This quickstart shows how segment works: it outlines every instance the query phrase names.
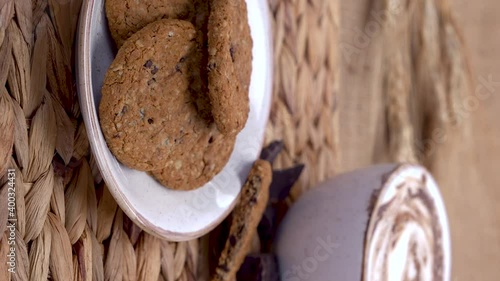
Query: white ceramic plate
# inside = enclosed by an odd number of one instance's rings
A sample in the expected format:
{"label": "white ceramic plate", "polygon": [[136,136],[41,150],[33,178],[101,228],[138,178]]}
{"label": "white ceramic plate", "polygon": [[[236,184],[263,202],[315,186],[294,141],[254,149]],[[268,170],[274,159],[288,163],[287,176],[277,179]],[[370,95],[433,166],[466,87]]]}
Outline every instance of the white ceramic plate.
{"label": "white ceramic plate", "polygon": [[113,43],[108,30],[104,9],[104,0],[84,0],[80,21],[77,56],[78,86],[81,110],[92,150],[103,177],[110,191],[120,206],[133,221],[150,233],[174,241],[182,241],[196,238],[205,234],[211,230],[227,216],[232,209],[238,196],[240,189],[253,162],[259,155],[264,136],[264,132],[270,108],[272,69],[270,27],[266,0],[257,0],[247,1],[249,23],[254,44],[252,52],[253,56],[250,92],[250,114],[246,125],[237,138],[234,150],[225,168],[213,180],[197,190],[189,191],[178,191],[170,190],[162,186],[146,173],[130,169],[120,164],[108,149],[100,127],[97,113],[101,95],[101,88],[105,74],[114,57]]}

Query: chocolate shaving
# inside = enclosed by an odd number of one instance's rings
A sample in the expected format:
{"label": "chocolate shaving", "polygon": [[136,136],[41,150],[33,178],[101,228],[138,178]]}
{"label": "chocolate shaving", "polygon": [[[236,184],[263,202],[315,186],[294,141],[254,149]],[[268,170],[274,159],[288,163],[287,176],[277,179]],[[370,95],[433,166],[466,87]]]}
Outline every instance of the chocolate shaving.
{"label": "chocolate shaving", "polygon": [[[274,141],[272,142],[266,147],[262,150],[260,155],[260,159],[266,160],[272,164],[278,155],[282,150],[284,146],[283,141],[279,140],[280,141]],[[274,177],[273,180],[274,182]]]}
{"label": "chocolate shaving", "polygon": [[273,180],[270,187],[270,201],[273,202],[285,200],[288,196],[291,189],[300,176],[304,168],[304,164],[300,164],[291,168],[283,170],[277,170],[273,171]]}

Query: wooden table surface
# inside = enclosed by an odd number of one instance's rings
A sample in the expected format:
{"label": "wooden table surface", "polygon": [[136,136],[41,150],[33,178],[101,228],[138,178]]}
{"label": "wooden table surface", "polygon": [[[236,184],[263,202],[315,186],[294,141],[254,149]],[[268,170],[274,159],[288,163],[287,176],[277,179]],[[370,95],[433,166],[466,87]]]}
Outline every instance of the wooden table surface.
{"label": "wooden table surface", "polygon": [[[497,81],[491,85],[491,95],[478,103],[477,109],[472,109],[464,119],[466,130],[450,132],[448,140],[438,149],[437,160],[433,172],[441,187],[447,208],[451,227],[453,260],[452,281],[500,281],[500,32],[500,0],[481,0],[475,1],[457,0],[451,1],[457,21],[462,29],[467,46],[474,78],[474,89],[481,84],[482,79]],[[371,91],[378,85],[373,73],[381,66],[369,63],[371,56],[376,55],[377,50],[373,50],[368,47],[360,59],[365,63],[342,60],[340,103],[340,140],[342,155],[342,170],[347,171],[384,160],[377,156],[380,136],[377,132],[377,116],[382,112],[381,93]],[[352,42],[356,28],[363,28],[363,15],[367,15],[369,0],[342,1],[342,29],[341,42]]]}

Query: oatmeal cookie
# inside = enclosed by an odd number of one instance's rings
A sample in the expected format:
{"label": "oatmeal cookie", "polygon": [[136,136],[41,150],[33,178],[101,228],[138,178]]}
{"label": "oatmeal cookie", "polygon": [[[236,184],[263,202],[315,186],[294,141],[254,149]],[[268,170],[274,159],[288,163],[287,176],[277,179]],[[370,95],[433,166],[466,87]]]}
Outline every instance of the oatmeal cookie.
{"label": "oatmeal cookie", "polygon": [[191,190],[200,187],[209,181],[217,174],[221,171],[226,164],[233,150],[235,141],[235,135],[223,135],[219,132],[214,123],[211,123],[210,127],[199,131],[194,143],[185,146],[181,138],[179,147],[184,147],[181,149],[176,149],[173,154],[169,157],[169,161],[164,169],[150,172],[163,186],[178,190]]}
{"label": "oatmeal cookie", "polygon": [[174,20],[160,20],[147,26],[128,39],[118,53],[107,72],[102,89],[102,97],[99,108],[101,128],[110,149],[119,161],[131,168],[146,171],[160,169],[164,167],[177,142],[189,134],[188,126],[207,126],[206,121],[197,114],[196,100],[189,93],[191,61],[197,52],[196,33],[192,24],[186,21]]}
{"label": "oatmeal cookie", "polygon": [[143,0],[139,1],[135,0],[106,0],[105,5],[105,9],[109,28],[112,36],[118,47],[122,46],[126,39],[150,23],[160,19],[171,19],[192,20],[194,16],[194,7],[193,0]]}
{"label": "oatmeal cookie", "polygon": [[223,0],[212,0],[208,25],[208,83],[209,95],[212,105],[212,112],[218,128],[223,134],[238,133],[244,126],[249,114],[249,96],[248,96],[252,63],[252,41],[248,22],[246,4],[244,0],[227,1]]}

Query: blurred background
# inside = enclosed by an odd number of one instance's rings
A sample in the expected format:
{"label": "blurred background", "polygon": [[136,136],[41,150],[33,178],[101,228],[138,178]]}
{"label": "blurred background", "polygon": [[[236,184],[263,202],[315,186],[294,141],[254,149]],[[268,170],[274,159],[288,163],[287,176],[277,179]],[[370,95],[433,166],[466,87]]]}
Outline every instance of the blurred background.
{"label": "blurred background", "polygon": [[[453,280],[499,280],[500,266],[500,177],[499,169],[500,159],[500,39],[497,32],[500,28],[500,1],[484,0],[474,1],[456,0],[449,3],[458,31],[464,42],[463,51],[468,62],[471,80],[468,93],[461,96],[453,97],[458,104],[458,123],[451,125],[429,125],[444,130],[429,138],[430,142],[413,144],[418,156],[419,148],[427,150],[422,160],[432,171],[441,187],[446,204],[451,227],[453,259]],[[387,138],[393,136],[391,131],[376,125],[389,114],[384,110],[383,79],[385,52],[389,58],[398,55],[391,48],[391,40],[375,30],[360,37],[360,30],[365,30],[371,18],[377,18],[370,12],[378,9],[372,5],[375,1],[341,1],[341,31],[340,42],[343,47],[340,53],[341,71],[339,98],[342,102],[339,111],[341,170],[345,171],[388,160],[408,157],[401,152],[397,155],[391,154],[391,148],[386,149]],[[415,138],[422,126],[410,121],[406,124],[392,125],[400,128],[400,134],[408,126],[414,129]],[[396,34],[405,23],[398,20],[394,26]],[[433,1],[441,5],[443,1]],[[433,64],[431,59],[426,64]],[[362,42],[368,38],[369,43]]]}

